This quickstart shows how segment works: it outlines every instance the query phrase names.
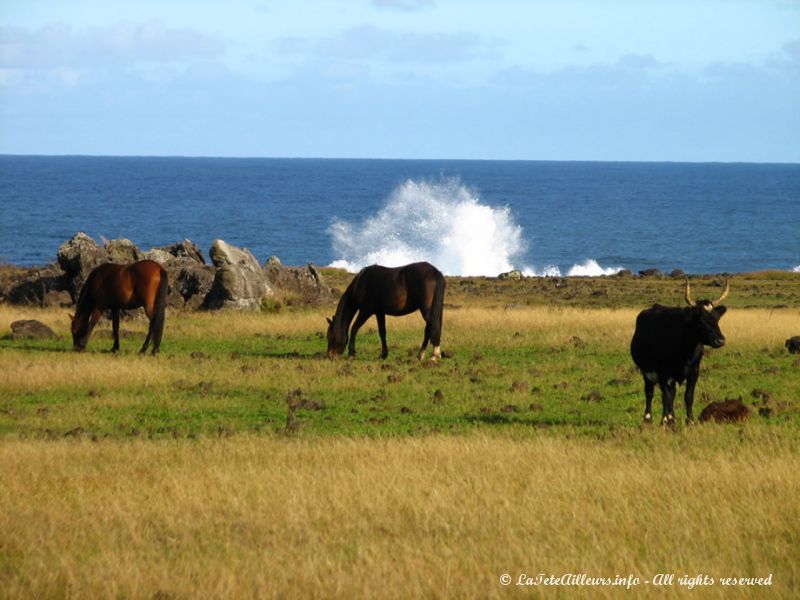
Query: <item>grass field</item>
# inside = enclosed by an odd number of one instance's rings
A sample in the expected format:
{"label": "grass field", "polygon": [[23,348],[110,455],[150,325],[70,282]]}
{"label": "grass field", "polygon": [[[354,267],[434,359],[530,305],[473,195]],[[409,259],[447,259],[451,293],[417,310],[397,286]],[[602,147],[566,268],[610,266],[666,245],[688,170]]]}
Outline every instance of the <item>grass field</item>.
{"label": "grass field", "polygon": [[[659,589],[667,598],[690,592],[676,580],[682,576],[774,577],[768,588],[710,586],[690,591],[695,595],[792,597],[800,587],[800,455],[800,361],[782,346],[787,337],[800,334],[800,276],[766,275],[733,280],[728,312],[720,324],[729,344],[706,355],[697,391],[696,414],[710,399],[741,398],[752,410],[746,425],[683,427],[682,395],[676,403],[677,432],[641,426],[644,391],[627,351],[637,311],[655,301],[678,305],[680,280],[571,280],[557,289],[546,279],[518,284],[485,279],[449,280],[442,348],[449,355],[438,364],[414,360],[423,325],[418,315],[387,321],[390,358],[381,362],[374,320],[361,331],[356,360],[325,360],[324,319],[333,309],[300,310],[270,305],[271,313],[169,313],[160,357],[138,357],[146,321],[124,321],[121,355],[111,356],[108,323],[100,325],[84,355],[70,352],[67,311],[0,306],[0,337],[17,318],[39,318],[62,336],[54,341],[0,341],[0,587],[8,597],[395,597],[620,596],[620,588],[528,588],[500,585],[499,575],[584,573],[593,576],[676,574],[675,584]],[[698,282],[697,298],[720,290]]]}

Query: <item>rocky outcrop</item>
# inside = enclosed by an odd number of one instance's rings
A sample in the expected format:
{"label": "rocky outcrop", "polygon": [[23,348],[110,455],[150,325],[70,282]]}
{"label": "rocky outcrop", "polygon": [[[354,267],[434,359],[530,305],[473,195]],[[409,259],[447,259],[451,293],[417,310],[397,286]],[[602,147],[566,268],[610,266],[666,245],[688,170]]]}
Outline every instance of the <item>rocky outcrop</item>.
{"label": "rocky outcrop", "polygon": [[330,289],[325,283],[322,275],[317,267],[310,263],[300,267],[286,267],[282,265],[277,257],[273,256],[264,264],[263,270],[268,284],[282,300],[288,304],[295,304],[316,305],[329,303],[333,297]]}
{"label": "rocky outcrop", "polygon": [[162,264],[170,260],[183,258],[190,259],[202,265],[206,264],[205,259],[199,247],[189,239],[185,239],[169,246],[156,247],[142,254],[141,258],[153,260]]}
{"label": "rocky outcrop", "polygon": [[91,270],[106,262],[125,264],[145,259],[156,261],[165,267],[169,276],[170,292],[168,298],[168,306],[192,309],[259,309],[264,298],[276,295],[282,304],[317,305],[331,303],[333,295],[318,268],[312,264],[295,267],[284,266],[277,257],[271,257],[262,267],[249,250],[230,245],[222,240],[215,240],[209,252],[212,264],[207,264],[198,245],[188,239],[142,252],[131,240],[123,238],[108,241],[102,246],[83,232],[79,232],[58,249],[58,263],[39,268],[7,268],[0,291],[0,301],[7,300],[13,303],[46,306],[67,306],[75,302]]}
{"label": "rocky outcrop", "polygon": [[89,274],[95,267],[108,261],[107,253],[89,236],[83,232],[79,232],[58,249],[57,260],[68,281],[67,288],[72,297],[74,303],[77,299],[78,295]]}
{"label": "rocky outcrop", "polygon": [[37,320],[19,320],[11,323],[11,328],[12,332],[11,336],[12,340],[31,339],[39,340],[44,339],[53,339],[57,337],[55,333],[51,328]]}
{"label": "rocky outcrop", "polygon": [[639,275],[643,277],[661,277],[662,273],[659,269],[655,268],[644,269],[639,271]]}
{"label": "rocky outcrop", "polygon": [[119,238],[105,243],[106,261],[121,264],[129,264],[137,261],[141,259],[141,252],[132,241],[125,238]]}
{"label": "rocky outcrop", "polygon": [[522,280],[524,276],[522,272],[518,270],[514,270],[498,274],[498,279],[503,280],[508,280],[517,281]]}
{"label": "rocky outcrop", "polygon": [[69,306],[72,302],[72,297],[69,291],[70,287],[70,280],[57,264],[51,264],[44,267],[31,269],[14,282],[7,293],[7,300],[13,304],[45,306]]}
{"label": "rocky outcrop", "polygon": [[166,261],[164,266],[168,273],[169,277],[171,293],[173,300],[170,304],[174,306],[179,299],[184,307],[192,309],[200,308],[212,288],[215,277],[215,271],[213,267],[202,264],[193,259],[185,257],[179,257]]}
{"label": "rocky outcrop", "polygon": [[205,309],[221,309],[254,310],[259,309],[264,298],[274,295],[274,291],[267,283],[263,270],[253,255],[249,250],[238,248],[219,239],[215,239],[209,253],[211,259],[216,269],[212,286],[201,307]]}
{"label": "rocky outcrop", "polygon": [[211,289],[215,276],[215,270],[213,266],[206,265],[205,260],[198,246],[190,240],[186,239],[171,245],[153,248],[141,254],[141,258],[152,260],[161,264],[167,270],[170,283],[170,294],[168,298],[168,305],[175,307],[183,307],[193,309],[199,308],[204,302]]}

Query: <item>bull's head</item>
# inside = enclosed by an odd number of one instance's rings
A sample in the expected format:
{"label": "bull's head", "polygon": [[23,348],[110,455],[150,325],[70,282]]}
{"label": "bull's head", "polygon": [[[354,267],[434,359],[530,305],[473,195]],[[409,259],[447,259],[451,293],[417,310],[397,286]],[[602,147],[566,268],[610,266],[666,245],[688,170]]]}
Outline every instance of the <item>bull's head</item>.
{"label": "bull's head", "polygon": [[721,303],[728,295],[730,288],[727,280],[724,291],[717,300],[692,300],[689,282],[687,277],[685,291],[685,299],[691,310],[686,316],[696,325],[698,335],[703,344],[715,348],[719,348],[725,344],[725,338],[719,327],[719,320],[725,313],[727,309]]}

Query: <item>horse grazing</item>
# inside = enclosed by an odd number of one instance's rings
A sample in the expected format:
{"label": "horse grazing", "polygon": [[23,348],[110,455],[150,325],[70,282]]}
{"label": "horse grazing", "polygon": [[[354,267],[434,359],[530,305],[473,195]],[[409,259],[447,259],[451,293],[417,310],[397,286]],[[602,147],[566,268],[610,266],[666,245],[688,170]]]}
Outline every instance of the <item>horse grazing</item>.
{"label": "horse grazing", "polygon": [[119,310],[143,307],[150,321],[147,336],[140,352],[145,353],[151,341],[153,342],[153,356],[159,351],[165,320],[165,312],[168,289],[168,276],[166,270],[156,262],[149,260],[143,260],[127,265],[109,263],[98,266],[90,273],[79,295],[75,315],[71,315],[72,323],[71,328],[74,351],[83,351],[87,344],[92,330],[107,309],[111,311],[114,343],[111,352],[116,353],[119,348]]}
{"label": "horse grazing", "polygon": [[[426,261],[393,268],[374,265],[366,267],[359,272],[346,289],[339,302],[334,317],[328,320],[328,347],[327,354],[329,358],[342,354],[347,344],[350,358],[354,357],[356,335],[359,329],[373,314],[376,318],[382,345],[381,358],[385,359],[388,355],[386,340],[385,316],[403,316],[419,310],[426,323],[423,342],[418,353],[418,359],[423,359],[429,340],[434,346],[433,360],[441,359],[440,343],[445,286],[445,279],[440,271]],[[348,343],[348,328],[357,312],[350,334]]]}

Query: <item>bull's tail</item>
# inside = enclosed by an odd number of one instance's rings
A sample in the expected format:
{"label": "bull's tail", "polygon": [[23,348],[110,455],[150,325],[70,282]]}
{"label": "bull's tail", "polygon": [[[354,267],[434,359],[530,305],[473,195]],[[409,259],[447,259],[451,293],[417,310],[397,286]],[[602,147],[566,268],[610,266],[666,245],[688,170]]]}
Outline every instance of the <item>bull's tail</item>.
{"label": "bull's tail", "polygon": [[169,287],[167,271],[163,267],[160,271],[160,280],[154,304],[154,309],[150,327],[152,333],[153,351],[154,356],[159,351],[165,323],[166,305]]}

